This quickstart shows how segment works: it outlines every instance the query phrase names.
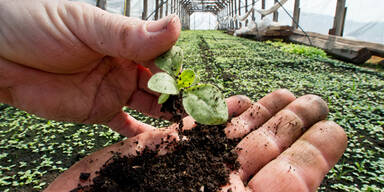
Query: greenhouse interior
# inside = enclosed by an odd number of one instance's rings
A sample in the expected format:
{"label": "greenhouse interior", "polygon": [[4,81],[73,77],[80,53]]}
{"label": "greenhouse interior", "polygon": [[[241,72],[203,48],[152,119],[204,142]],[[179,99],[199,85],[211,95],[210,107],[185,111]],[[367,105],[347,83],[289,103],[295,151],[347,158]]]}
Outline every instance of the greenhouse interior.
{"label": "greenhouse interior", "polygon": [[[71,191],[254,191],[384,192],[384,1],[379,0],[154,0],[54,0],[4,1],[0,2],[0,141],[0,192]],[[158,34],[147,38],[149,30],[141,34],[141,24],[166,22],[169,17],[173,19]],[[93,96],[91,80],[95,71],[103,74]],[[98,112],[93,106],[82,118],[80,109],[90,102],[102,106]],[[99,97],[120,101],[105,103],[97,103]],[[113,36],[126,35],[125,42],[120,42]],[[123,118],[124,126],[116,125],[115,118]],[[65,116],[60,116],[66,105],[71,106]],[[134,18],[122,27],[117,25],[130,18]],[[89,52],[75,52],[85,46]],[[121,33],[115,34],[114,27],[120,29]],[[80,99],[90,94],[89,100]],[[109,21],[97,18],[114,18]],[[134,50],[138,53],[123,53]]]}

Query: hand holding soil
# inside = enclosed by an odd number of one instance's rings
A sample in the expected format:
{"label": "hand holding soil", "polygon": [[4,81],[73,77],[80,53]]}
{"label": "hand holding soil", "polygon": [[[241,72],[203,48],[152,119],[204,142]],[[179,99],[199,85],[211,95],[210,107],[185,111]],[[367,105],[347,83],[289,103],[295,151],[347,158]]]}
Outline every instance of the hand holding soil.
{"label": "hand holding soil", "polygon": [[[102,191],[112,190],[135,191],[210,191],[218,189],[225,191],[316,191],[324,176],[335,164],[346,148],[346,134],[335,122],[325,121],[328,111],[325,102],[315,95],[307,95],[296,99],[288,90],[278,90],[253,103],[242,96],[235,96],[227,99],[228,113],[232,119],[226,125],[210,127],[195,124],[191,117],[186,117],[180,127],[176,124],[168,128],[158,129],[137,121],[122,111],[124,105],[156,117],[162,116],[158,102],[158,95],[147,89],[147,83],[152,73],[158,70],[152,63],[155,58],[171,48],[178,38],[180,31],[180,20],[173,15],[155,22],[147,22],[108,13],[92,6],[77,2],[44,0],[36,1],[24,1],[20,0],[8,1],[0,0],[0,18],[2,23],[0,41],[0,101],[45,118],[64,121],[105,124],[121,134],[130,138],[94,153],[78,162],[54,181],[45,191],[70,191],[78,187],[88,190],[92,183]],[[128,169],[128,175],[122,175]]]}
{"label": "hand holding soil", "polygon": [[[332,168],[345,150],[347,139],[343,129],[333,122],[324,120],[328,113],[328,109],[324,101],[313,95],[306,95],[296,99],[288,90],[278,90],[261,99],[255,104],[243,96],[235,96],[227,99],[229,114],[234,116],[224,129],[227,138],[242,138],[240,142],[235,145],[233,155],[237,157],[238,167],[229,166],[225,167],[229,172],[223,171],[222,174],[229,174],[228,183],[221,186],[221,191],[316,191],[326,173]],[[77,163],[59,177],[48,187],[45,191],[69,191],[75,189],[79,185],[86,186],[92,183],[95,174],[112,155],[111,151],[132,157],[139,155],[147,149],[157,151],[151,158],[160,158],[177,152],[179,142],[188,142],[188,137],[178,137],[177,124],[168,128],[149,131],[96,152]],[[208,184],[203,184],[205,179],[211,179],[205,175],[198,175],[194,177],[202,177],[200,185],[194,185],[178,178],[173,178],[171,174],[165,185],[170,188],[160,188],[164,191],[202,190],[210,191]],[[183,119],[183,130],[193,130],[196,125],[189,116]],[[160,179],[158,175],[153,175],[137,184],[145,187],[148,181]],[[120,189],[113,179],[104,184]],[[90,177],[79,179],[81,173],[90,173]],[[180,167],[186,162],[170,162]],[[199,165],[206,162],[197,162],[194,170],[199,170]],[[152,164],[156,170],[161,169],[161,165]],[[135,183],[134,181],[122,181],[126,184]],[[132,166],[131,169],[140,169],[140,166]],[[179,186],[180,182],[184,189],[177,188],[173,186]],[[204,137],[206,133],[202,133],[200,129],[200,136]],[[225,156],[226,161],[231,159]]]}

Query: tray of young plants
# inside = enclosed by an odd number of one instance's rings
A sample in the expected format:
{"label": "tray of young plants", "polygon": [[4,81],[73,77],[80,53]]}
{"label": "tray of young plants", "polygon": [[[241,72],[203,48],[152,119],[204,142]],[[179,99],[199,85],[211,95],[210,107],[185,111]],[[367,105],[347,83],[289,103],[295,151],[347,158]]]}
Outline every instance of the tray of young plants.
{"label": "tray of young plants", "polygon": [[[184,52],[183,68],[177,76],[163,70],[172,80],[177,89],[173,89],[173,93],[161,93],[165,105],[173,106],[177,100],[179,105],[183,105],[183,96],[189,98],[194,95],[184,91],[206,82],[216,86],[225,97],[238,94],[248,95],[252,100],[257,100],[267,93],[280,88],[287,88],[297,96],[310,93],[321,96],[328,104],[330,111],[329,118],[343,127],[348,136],[348,146],[343,156],[333,169],[328,173],[318,191],[336,191],[357,192],[362,191],[381,192],[384,186],[384,73],[376,70],[338,61],[327,57],[318,50],[311,47],[293,45],[280,42],[259,42],[227,35],[219,31],[183,31],[177,44]],[[87,125],[50,121],[36,117],[7,105],[0,104],[0,192],[21,191],[30,192],[41,191],[59,175],[79,160],[96,151],[122,141],[125,138],[102,125]],[[129,109],[129,114],[141,121],[157,127],[167,127],[169,122],[150,118]],[[192,146],[195,140],[200,147],[211,146],[212,138],[198,137],[192,132],[186,131],[181,134],[190,139]],[[204,127],[209,126],[218,128],[209,128],[210,134],[222,139],[220,125],[199,125],[203,126],[197,130],[205,136],[209,135]],[[191,82],[193,76],[191,72],[183,72],[188,81],[178,81],[181,72],[190,70],[196,74],[191,86],[181,88],[178,82]],[[233,141],[229,140],[225,149],[218,146],[213,152],[230,153]],[[175,159],[169,167],[184,166],[176,157],[162,156]],[[161,164],[168,159],[164,159],[135,167]],[[150,151],[139,157],[151,159]],[[175,112],[184,117],[188,110]],[[134,162],[142,162],[142,159],[130,159]],[[81,177],[87,179],[87,171]],[[231,158],[224,161],[232,162]],[[215,123],[220,118],[215,117]],[[102,164],[106,163],[112,154]],[[130,143],[125,142],[124,147]],[[173,143],[170,137],[169,143]],[[192,148],[187,150],[193,152]],[[80,179],[77,175],[76,180]]]}

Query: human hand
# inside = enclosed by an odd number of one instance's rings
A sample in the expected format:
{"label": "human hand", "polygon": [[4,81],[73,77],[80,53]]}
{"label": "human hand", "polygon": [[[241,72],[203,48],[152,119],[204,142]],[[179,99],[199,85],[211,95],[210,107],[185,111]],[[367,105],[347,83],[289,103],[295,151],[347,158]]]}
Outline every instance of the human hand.
{"label": "human hand", "polygon": [[[243,138],[237,145],[238,161],[240,165],[239,170],[231,172],[228,185],[221,187],[223,192],[229,190],[242,192],[249,191],[288,191],[316,191],[325,175],[336,163],[346,148],[347,144],[347,138],[342,128],[333,122],[324,120],[328,113],[328,109],[324,101],[317,96],[311,95],[306,95],[296,99],[288,90],[278,90],[252,104],[248,98],[237,96],[227,99],[229,114],[238,114],[238,116],[231,119],[224,130],[228,138]],[[111,151],[118,152],[124,155],[137,155],[137,151],[141,151],[146,147],[152,150],[166,138],[178,138],[175,124],[168,128],[149,131],[105,148],[86,157],[74,165],[55,180],[45,191],[50,192],[68,191],[77,187],[80,173],[86,172],[91,173],[91,178],[82,184],[89,184],[96,172],[112,156]],[[183,121],[184,129],[192,129],[195,125],[192,118],[186,117]]]}
{"label": "human hand", "polygon": [[146,84],[152,73],[147,68],[153,72],[157,70],[153,63],[154,59],[172,47],[180,34],[180,22],[177,16],[172,15],[156,22],[151,21],[147,22],[141,20],[108,13],[93,6],[82,3],[58,0],[33,0],[29,1],[17,0],[12,1],[0,0],[0,102],[9,104],[26,111],[48,119],[81,123],[93,123],[106,124],[116,131],[125,136],[129,137],[154,128],[137,121],[122,111],[124,105],[155,117],[161,116],[160,107],[157,103],[157,96],[148,90]]}

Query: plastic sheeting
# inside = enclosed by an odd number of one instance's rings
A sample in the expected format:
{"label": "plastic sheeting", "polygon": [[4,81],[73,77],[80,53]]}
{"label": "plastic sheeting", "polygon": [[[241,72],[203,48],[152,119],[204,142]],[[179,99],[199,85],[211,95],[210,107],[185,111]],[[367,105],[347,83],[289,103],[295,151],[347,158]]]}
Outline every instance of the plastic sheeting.
{"label": "plastic sheeting", "polygon": [[[106,6],[106,10],[109,12],[123,15],[124,13],[125,1],[123,0],[107,0]],[[131,0],[131,5],[130,16],[133,17],[142,18],[143,6],[143,1],[141,0]],[[148,19],[153,20],[154,18],[154,14],[152,14],[155,10],[155,0],[148,0],[148,9],[147,16],[152,16]],[[96,4],[96,0],[71,0],[74,1],[85,2],[95,6]],[[165,8],[163,10],[165,13]]]}
{"label": "plastic sheeting", "polygon": [[218,24],[217,16],[212,13],[208,13],[204,12],[205,13],[195,12],[197,13],[193,13],[190,17],[190,29],[193,30],[203,30],[216,29]]}
{"label": "plastic sheeting", "polygon": [[[344,37],[384,44],[384,13],[382,10],[384,7],[384,0],[346,0],[347,11],[344,32]],[[299,25],[306,31],[317,32],[325,34],[328,34],[329,29],[333,27],[333,17],[335,13],[336,4],[336,0],[323,0],[319,1],[311,0],[301,0],[301,12]],[[214,24],[206,19],[214,17],[207,17],[207,14],[193,14],[190,21],[191,29],[214,29],[219,28],[221,29],[231,27],[231,19],[228,15],[227,10],[223,10],[217,16],[218,25]],[[107,0],[107,11],[119,14],[124,14],[124,0]],[[141,18],[142,14],[143,4],[143,0],[131,0],[131,16]],[[281,8],[278,9],[279,15],[279,23],[288,25],[292,25],[292,21],[288,14]],[[294,0],[289,0],[283,5],[291,16],[293,12]],[[155,10],[155,0],[148,0],[148,16]],[[266,0],[266,9],[270,8],[275,4],[273,0]],[[245,0],[241,0],[242,14],[246,13],[245,8]],[[75,0],[78,1],[83,1],[95,5],[97,0]],[[256,23],[261,20],[261,15],[255,11]],[[261,9],[261,2],[259,1],[256,5],[256,9]],[[248,0],[248,10],[252,8],[251,0]],[[266,17],[272,20],[272,14]],[[153,20],[154,13],[151,18]]]}
{"label": "plastic sheeting", "polygon": [[[384,7],[384,0],[346,0],[347,11],[344,29],[344,37],[359,40],[384,44],[384,13],[382,10]],[[333,18],[335,14],[336,4],[337,0],[324,0],[320,1],[308,0],[301,0],[300,5],[301,11],[299,24],[305,31],[316,32],[324,34],[328,34],[329,29],[333,27]],[[292,25],[292,21],[291,17],[293,14],[294,0],[289,0],[283,7],[290,13],[288,14],[281,8],[277,10],[279,14],[278,19],[279,23],[285,25]],[[223,26],[232,27],[230,18],[226,20],[220,19],[225,23],[220,23],[221,29]],[[274,0],[266,0],[266,10],[274,5]],[[242,14],[245,14],[245,0],[241,0]],[[255,11],[256,23],[261,20],[261,15]],[[226,17],[228,11],[224,10],[219,15]],[[261,9],[261,2],[260,1],[254,6],[258,9]],[[252,7],[251,0],[248,0],[248,10]],[[272,14],[267,16],[268,19],[272,20]]]}

